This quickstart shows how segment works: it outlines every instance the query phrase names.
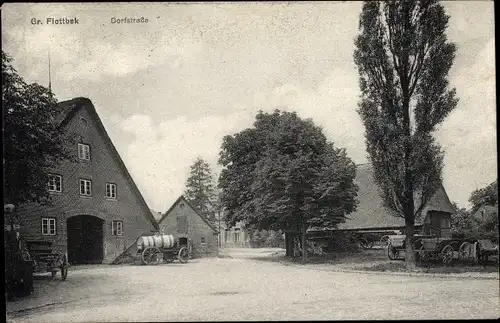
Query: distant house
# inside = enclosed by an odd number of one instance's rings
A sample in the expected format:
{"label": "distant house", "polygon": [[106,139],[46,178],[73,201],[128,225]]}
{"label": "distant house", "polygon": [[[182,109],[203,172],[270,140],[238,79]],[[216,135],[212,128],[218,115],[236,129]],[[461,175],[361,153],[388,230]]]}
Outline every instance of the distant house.
{"label": "distant house", "polygon": [[141,194],[106,131],[91,101],[86,98],[76,98],[59,104],[60,115],[54,116],[62,132],[76,134],[77,142],[68,142],[75,155],[76,163],[65,161],[58,167],[49,171],[48,189],[52,199],[52,204],[43,205],[32,203],[23,204],[17,210],[22,222],[22,235],[27,241],[47,242],[51,244],[53,251],[67,254],[70,264],[93,263],[110,263],[134,242],[138,236],[157,230],[157,224]]}
{"label": "distant house", "polygon": [[220,244],[222,248],[243,248],[250,247],[250,237],[244,225],[243,221],[239,221],[233,226],[227,226],[225,222],[221,223],[220,236]]}
{"label": "distant house", "polygon": [[189,244],[191,247],[191,253],[193,257],[206,257],[218,255],[218,239],[217,241],[218,232],[217,228],[207,219],[202,215],[181,195],[164,214],[158,222],[158,226],[163,234],[170,234],[182,244]]}
{"label": "distant house", "polygon": [[[363,164],[357,166],[357,174],[354,182],[359,186],[358,197],[359,204],[356,211],[347,216],[345,222],[338,225],[338,230],[345,231],[373,231],[396,230],[404,230],[405,226],[404,219],[394,215],[392,211],[384,206],[379,189],[373,177],[373,169],[371,164]],[[416,231],[427,235],[431,234],[436,236],[445,237],[451,236],[451,215],[455,213],[454,207],[450,201],[444,187],[441,185],[430,200],[426,204],[423,208],[421,213],[415,220],[415,227]],[[415,210],[419,209],[420,205],[418,201],[415,202]]]}

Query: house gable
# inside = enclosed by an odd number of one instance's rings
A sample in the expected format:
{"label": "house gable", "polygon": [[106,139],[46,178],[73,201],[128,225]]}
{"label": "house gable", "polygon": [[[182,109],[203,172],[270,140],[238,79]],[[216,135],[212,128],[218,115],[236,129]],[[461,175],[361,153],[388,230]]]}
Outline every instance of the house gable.
{"label": "house gable", "polygon": [[136,185],[128,170],[111,140],[100,119],[91,100],[84,98],[77,98],[59,103],[58,107],[60,108],[61,114],[56,117],[56,121],[60,123],[60,127],[63,129],[67,128],[71,123],[74,128],[76,123],[82,118],[86,119],[88,123],[91,121],[97,130],[98,136],[102,141],[107,150],[103,150],[93,153],[92,147],[97,145],[91,145],[91,150],[92,165],[99,165],[99,158],[103,158],[103,155],[108,155],[116,164],[119,170],[124,176],[126,183],[126,187],[130,188],[132,193],[136,198],[138,203],[141,207],[141,212],[146,218],[153,228],[158,229],[158,225],[142,195]]}
{"label": "house gable", "polygon": [[184,196],[180,196],[171,206],[164,214],[160,220],[159,219],[158,224],[161,228],[163,222],[164,224],[168,217],[174,217],[181,212],[179,212],[179,207],[182,202],[188,209],[189,207],[189,212],[182,212],[184,214],[190,214],[194,215],[202,220],[204,224],[212,230],[215,235],[218,231],[205,217],[198,212],[196,210],[187,200]]}

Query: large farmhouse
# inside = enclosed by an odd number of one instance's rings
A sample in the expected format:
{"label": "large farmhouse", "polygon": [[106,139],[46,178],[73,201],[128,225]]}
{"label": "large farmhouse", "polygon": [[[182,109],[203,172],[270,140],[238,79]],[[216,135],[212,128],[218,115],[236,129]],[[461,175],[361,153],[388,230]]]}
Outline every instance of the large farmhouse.
{"label": "large farmhouse", "polygon": [[178,240],[180,245],[189,245],[192,257],[206,257],[218,255],[218,230],[211,222],[202,215],[181,195],[164,214],[158,222],[160,230],[163,234],[172,234],[177,242]]}
{"label": "large farmhouse", "polygon": [[91,101],[86,98],[77,98],[59,103],[60,113],[56,118],[62,131],[77,135],[77,142],[67,144],[72,146],[77,162],[64,161],[59,167],[52,169],[49,175],[48,187],[52,200],[50,204],[44,205],[29,203],[20,206],[17,211],[22,221],[22,233],[26,240],[49,242],[55,252],[66,253],[71,264],[94,263],[109,263],[136,241],[137,237],[158,229],[156,221],[109,137]]}

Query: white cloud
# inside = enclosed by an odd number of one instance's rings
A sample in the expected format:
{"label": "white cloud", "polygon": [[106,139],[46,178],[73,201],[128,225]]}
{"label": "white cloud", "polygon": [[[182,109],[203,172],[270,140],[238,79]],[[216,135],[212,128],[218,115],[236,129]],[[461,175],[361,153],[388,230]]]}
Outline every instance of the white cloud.
{"label": "white cloud", "polygon": [[251,117],[238,113],[221,117],[213,116],[206,117],[196,120],[189,120],[183,117],[157,123],[148,116],[140,115],[134,115],[122,121],[120,125],[122,130],[134,135],[134,139],[128,147],[125,158],[126,162],[149,205],[154,209],[160,211],[165,211],[184,190],[184,186],[188,175],[190,166],[198,156],[210,163],[214,171],[218,172],[217,162],[223,136],[236,132],[243,128],[250,126],[253,121]]}
{"label": "white cloud", "polygon": [[[445,163],[444,176],[446,188],[451,199],[456,201],[465,206],[472,190],[486,186],[495,180],[497,176],[496,116],[495,55],[495,42],[493,37],[478,54],[473,64],[457,70],[452,74],[451,85],[456,87],[458,96],[460,100],[456,108],[445,120],[436,135],[445,152]],[[463,187],[469,187],[465,191]]]}

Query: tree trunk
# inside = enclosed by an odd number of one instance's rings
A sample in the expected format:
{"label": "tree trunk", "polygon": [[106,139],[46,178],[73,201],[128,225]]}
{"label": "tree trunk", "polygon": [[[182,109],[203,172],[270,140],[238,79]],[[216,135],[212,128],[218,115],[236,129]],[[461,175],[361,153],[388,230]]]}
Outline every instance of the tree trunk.
{"label": "tree trunk", "polygon": [[405,268],[408,270],[412,271],[416,269],[415,252],[413,243],[414,237],[414,221],[411,219],[405,221],[405,236],[406,234],[405,243],[406,247],[405,258]]}
{"label": "tree trunk", "polygon": [[291,256],[292,252],[291,254],[290,241],[290,234],[286,232],[285,233],[285,247],[286,251],[285,255],[288,257]]}
{"label": "tree trunk", "polygon": [[304,221],[302,223],[301,237],[302,251],[302,263],[305,263],[307,260],[307,256],[306,237],[306,227]]}

